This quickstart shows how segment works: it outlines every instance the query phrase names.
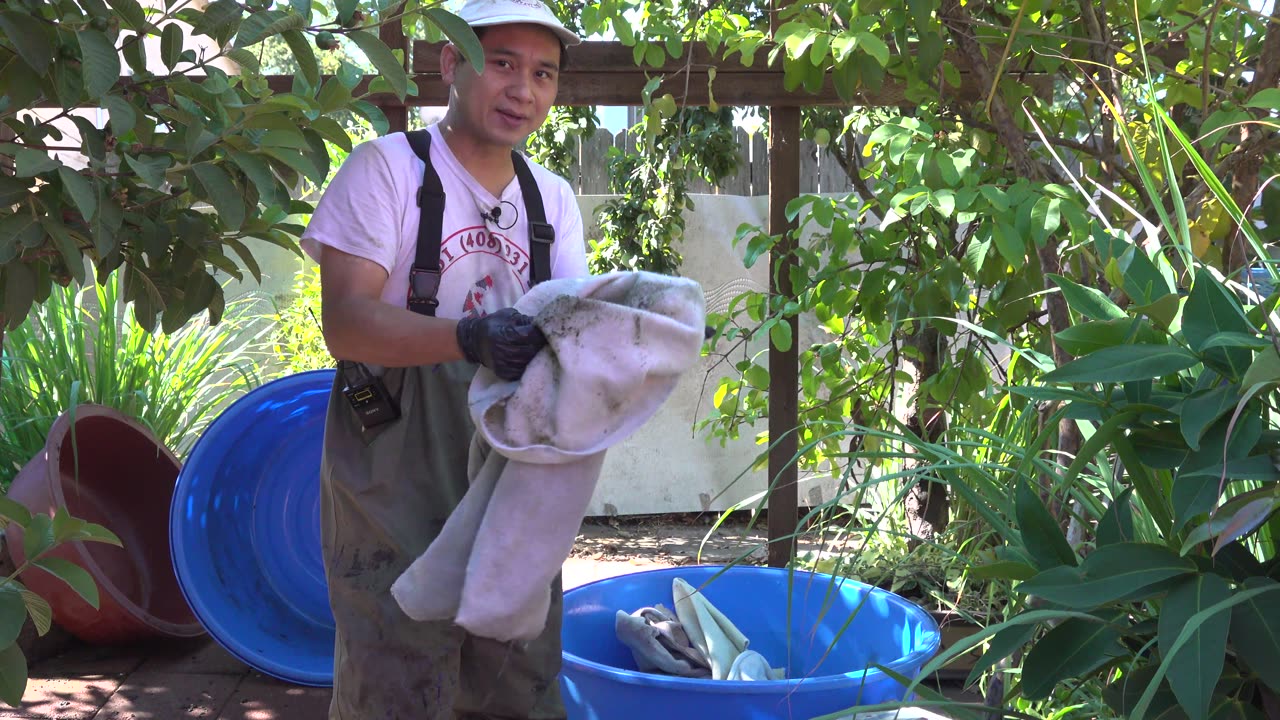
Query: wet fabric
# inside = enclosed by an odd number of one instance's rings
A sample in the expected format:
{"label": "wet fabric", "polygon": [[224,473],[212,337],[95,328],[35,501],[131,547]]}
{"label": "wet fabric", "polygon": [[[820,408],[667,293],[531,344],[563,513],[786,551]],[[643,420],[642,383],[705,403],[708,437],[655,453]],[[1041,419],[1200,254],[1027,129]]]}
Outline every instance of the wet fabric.
{"label": "wet fabric", "polygon": [[707,678],[711,676],[710,663],[702,652],[693,645],[682,625],[668,609],[659,604],[653,607],[642,608],[629,614],[622,610],[618,610],[615,617],[615,632],[619,640],[630,649],[639,670],[693,678]]}
{"label": "wet fabric", "polygon": [[615,617],[615,632],[619,641],[630,649],[639,670],[686,677],[720,680],[759,681],[784,679],[785,671],[771,667],[764,655],[749,648],[749,639],[700,592],[680,577],[673,580],[674,615],[661,605],[643,608],[629,614],[619,609]]}
{"label": "wet fabric", "polygon": [[490,452],[485,442],[475,438],[465,398],[476,367],[463,362],[439,366],[387,370],[383,381],[402,409],[401,420],[366,431],[360,426],[336,382],[330,400],[321,473],[322,549],[336,628],[334,686],[329,720],[487,720],[504,719],[557,720],[565,717],[559,696],[561,590],[558,576],[549,582],[545,632],[529,643],[503,643],[473,636],[451,622],[417,622],[404,614],[389,592],[392,582],[430,545],[468,489],[467,464],[483,464]]}
{"label": "wet fabric", "polygon": [[472,481],[458,512],[449,518],[439,537],[393,586],[395,598],[410,617],[423,620],[453,620],[474,634],[501,640],[525,640],[543,633],[548,614],[549,586],[570,552],[594,490],[607,449],[626,438],[650,419],[671,393],[680,377],[699,360],[705,327],[704,295],[693,280],[642,272],[617,272],[588,278],[553,280],[537,285],[515,305],[517,310],[530,316],[547,337],[548,346],[532,360],[519,381],[504,381],[483,367],[471,383],[468,402],[478,435],[494,449],[482,465],[471,465]]}

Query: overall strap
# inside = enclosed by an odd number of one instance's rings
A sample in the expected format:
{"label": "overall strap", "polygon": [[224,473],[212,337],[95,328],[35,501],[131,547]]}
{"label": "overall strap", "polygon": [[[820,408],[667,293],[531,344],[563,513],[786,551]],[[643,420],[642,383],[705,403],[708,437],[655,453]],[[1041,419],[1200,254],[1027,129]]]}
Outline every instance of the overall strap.
{"label": "overall strap", "polygon": [[410,273],[408,297],[406,302],[408,309],[421,314],[434,316],[439,303],[437,296],[441,279],[440,255],[445,207],[445,195],[441,181],[430,160],[430,132],[423,129],[405,133],[414,152],[424,163],[423,182],[417,196],[417,203],[421,209],[415,259]]}
{"label": "overall strap", "polygon": [[513,149],[512,154],[513,165],[518,179],[526,209],[529,215],[529,241],[531,260],[531,287],[550,278],[550,249],[555,240],[555,228],[546,222],[545,210],[539,188],[523,156]]}

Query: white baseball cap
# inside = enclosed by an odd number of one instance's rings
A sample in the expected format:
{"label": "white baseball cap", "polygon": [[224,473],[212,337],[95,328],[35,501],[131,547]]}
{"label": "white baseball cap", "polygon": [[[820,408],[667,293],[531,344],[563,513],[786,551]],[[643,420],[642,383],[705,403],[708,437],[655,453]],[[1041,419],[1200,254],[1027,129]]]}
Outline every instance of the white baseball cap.
{"label": "white baseball cap", "polygon": [[540,25],[550,29],[566,47],[581,44],[581,38],[564,26],[542,0],[468,0],[456,14],[474,28],[479,27],[507,24],[527,23]]}

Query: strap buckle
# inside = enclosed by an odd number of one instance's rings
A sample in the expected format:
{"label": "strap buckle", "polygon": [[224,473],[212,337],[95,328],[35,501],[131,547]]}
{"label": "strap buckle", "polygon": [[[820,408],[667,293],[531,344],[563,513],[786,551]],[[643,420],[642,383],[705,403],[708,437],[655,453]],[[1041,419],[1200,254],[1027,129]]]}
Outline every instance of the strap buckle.
{"label": "strap buckle", "polygon": [[441,271],[437,269],[433,270],[415,266],[411,269],[407,304],[410,309],[421,314],[434,315],[435,309],[440,305],[437,298],[441,277]]}
{"label": "strap buckle", "polygon": [[554,226],[546,222],[530,221],[530,240],[549,245],[555,243],[555,233]]}

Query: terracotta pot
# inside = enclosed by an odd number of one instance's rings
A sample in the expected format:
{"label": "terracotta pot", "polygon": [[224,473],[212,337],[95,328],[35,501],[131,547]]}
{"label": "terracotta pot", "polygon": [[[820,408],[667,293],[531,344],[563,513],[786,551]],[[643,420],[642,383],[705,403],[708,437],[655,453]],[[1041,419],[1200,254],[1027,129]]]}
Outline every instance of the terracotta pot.
{"label": "terracotta pot", "polygon": [[[36,513],[52,514],[60,505],[68,508],[72,516],[105,526],[121,539],[123,548],[103,543],[68,542],[49,554],[66,559],[87,570],[98,585],[101,606],[96,610],[61,580],[34,566],[22,573],[22,582],[52,605],[54,622],[85,642],[100,644],[127,643],[154,636],[195,637],[205,632],[186,601],[174,573],[170,551],[168,527],[171,500],[180,465],[175,456],[144,427],[111,408],[83,404],[75,409],[74,448],[70,413],[65,413],[54,422],[44,448],[20,471],[7,495]],[[12,523],[7,530],[9,552],[18,567],[25,562],[22,527]]]}

